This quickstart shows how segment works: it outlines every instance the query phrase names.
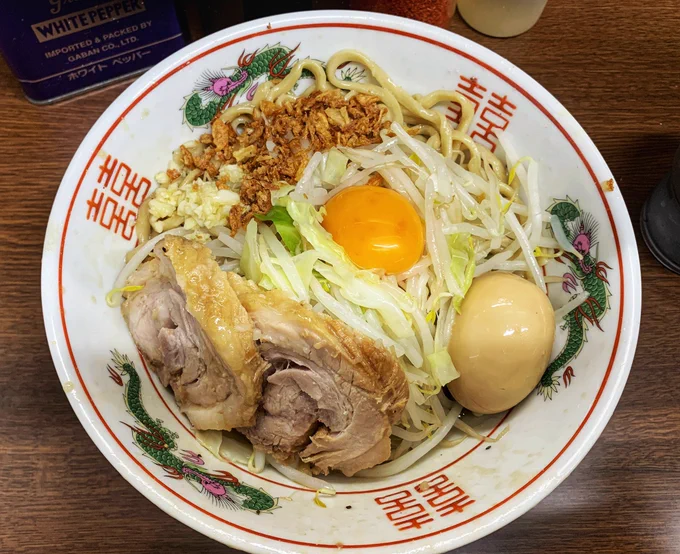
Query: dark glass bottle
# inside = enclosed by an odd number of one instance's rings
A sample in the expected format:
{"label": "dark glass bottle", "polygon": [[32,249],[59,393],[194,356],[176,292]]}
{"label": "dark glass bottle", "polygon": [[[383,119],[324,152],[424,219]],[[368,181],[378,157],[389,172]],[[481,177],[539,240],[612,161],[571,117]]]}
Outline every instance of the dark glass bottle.
{"label": "dark glass bottle", "polygon": [[680,274],[680,147],[676,152],[670,173],[655,187],[643,208],[641,215],[641,227],[642,235],[648,248],[661,264],[671,271]]}

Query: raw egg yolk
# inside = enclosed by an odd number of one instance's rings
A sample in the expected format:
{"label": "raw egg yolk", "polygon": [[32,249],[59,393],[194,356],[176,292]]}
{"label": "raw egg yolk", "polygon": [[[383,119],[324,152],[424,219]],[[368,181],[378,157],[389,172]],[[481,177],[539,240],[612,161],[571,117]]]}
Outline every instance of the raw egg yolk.
{"label": "raw egg yolk", "polygon": [[352,261],[358,266],[365,269],[383,269],[389,274],[399,273],[408,270],[420,259],[424,246],[423,224],[418,214],[409,201],[396,191],[376,186],[363,185],[345,189],[329,200],[325,206],[327,212],[322,225],[332,236],[335,241],[343,247]]}

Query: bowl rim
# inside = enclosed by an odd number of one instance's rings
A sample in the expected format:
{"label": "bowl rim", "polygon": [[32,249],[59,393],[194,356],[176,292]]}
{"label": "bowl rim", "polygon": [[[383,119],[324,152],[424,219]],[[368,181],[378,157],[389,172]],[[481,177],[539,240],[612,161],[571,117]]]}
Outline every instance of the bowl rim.
{"label": "bowl rim", "polygon": [[[67,170],[57,192],[50,215],[43,253],[41,287],[44,321],[51,354],[62,385],[81,378],[68,339],[61,295],[63,250],[71,211],[85,174],[103,144],[119,123],[139,101],[166,79],[194,61],[224,47],[256,37],[288,30],[331,27],[359,28],[396,34],[446,49],[467,58],[508,83],[529,100],[555,124],[579,155],[597,186],[598,181],[590,161],[610,173],[599,151],[570,113],[541,85],[509,61],[481,45],[454,33],[416,21],[382,14],[352,11],[326,10],[286,14],[247,22],[223,30],[188,45],[155,66],[129,86],[103,113],[82,141]],[[405,552],[423,551],[440,552],[462,546],[489,534],[530,510],[565,479],[589,451],[605,427],[621,395],[633,361],[639,329],[641,308],[641,284],[639,258],[631,221],[618,187],[606,193],[598,186],[614,235],[621,277],[621,305],[618,328],[610,361],[603,381],[590,409],[574,434],[550,463],[514,493],[487,510],[460,523],[416,537],[371,545],[344,545],[345,549],[412,545]],[[236,548],[246,548],[252,552],[270,552],[283,550],[262,543],[262,538],[293,545],[325,548],[317,543],[283,539],[245,528],[211,514],[167,487],[142,467],[118,440],[101,417],[91,398],[85,387],[86,399],[72,393],[67,396],[79,420],[94,443],[121,475],[146,497],[168,514],[201,533]],[[234,532],[226,532],[177,505],[172,499],[173,494],[206,515],[230,525]],[[493,519],[463,535],[451,534],[452,530],[485,516],[503,506]],[[54,248],[48,248],[49,229],[61,225],[64,212],[68,212],[60,234],[58,260]],[[138,476],[140,468],[172,494],[167,496],[145,477]],[[577,131],[579,146],[559,121],[564,122]],[[538,480],[541,485],[529,493],[516,498]],[[617,369],[614,381],[609,380],[615,365]],[[111,437],[124,452],[117,452]],[[54,282],[55,271],[58,275],[58,288]]]}

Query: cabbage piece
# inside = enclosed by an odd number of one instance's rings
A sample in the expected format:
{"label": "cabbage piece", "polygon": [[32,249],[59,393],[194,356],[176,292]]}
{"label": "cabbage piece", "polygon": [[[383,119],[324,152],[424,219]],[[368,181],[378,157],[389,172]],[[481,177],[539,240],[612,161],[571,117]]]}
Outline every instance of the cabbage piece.
{"label": "cabbage piece", "polygon": [[290,253],[294,254],[298,253],[301,248],[302,239],[300,233],[293,223],[293,220],[284,206],[274,206],[265,214],[255,214],[255,218],[260,221],[273,223],[277,232],[281,238],[284,244]]}
{"label": "cabbage piece", "polygon": [[277,206],[285,206],[289,199],[289,195],[295,188],[294,186],[286,184],[285,181],[280,181],[276,183],[280,188],[271,191],[271,197],[272,205]]}
{"label": "cabbage piece", "polygon": [[[310,250],[297,255],[292,258],[296,268],[305,287],[309,289],[314,270],[314,265],[318,259],[318,255],[312,250]],[[317,277],[321,276],[318,273]]]}
{"label": "cabbage piece", "polygon": [[290,200],[286,208],[303,237],[317,255],[318,259],[314,266],[314,273],[339,288],[340,296],[345,300],[363,308],[373,308],[379,316],[380,327],[384,326],[404,348],[413,365],[420,367],[424,361],[419,348],[413,348],[412,344],[418,345],[410,314],[416,309],[412,298],[397,286],[383,281],[374,273],[358,269],[349,258],[344,250],[321,225],[323,210],[317,211],[309,204]]}
{"label": "cabbage piece", "polygon": [[379,283],[372,283],[363,279],[357,274],[353,275],[349,272],[340,272],[321,263],[317,263],[315,269],[330,282],[338,286],[342,296],[349,301],[362,307],[375,309],[379,314],[385,324],[398,339],[407,338],[415,335],[409,320],[390,292],[385,291]]}
{"label": "cabbage piece", "polygon": [[451,270],[456,281],[462,293],[454,297],[453,303],[457,312],[460,312],[460,307],[465,296],[472,282],[475,270],[475,256],[474,245],[470,233],[459,233],[446,236],[451,257]]}
{"label": "cabbage piece", "polygon": [[324,277],[315,269],[313,271],[313,276],[319,283],[324,291],[330,294],[331,290],[331,285],[329,281]]}
{"label": "cabbage piece", "polygon": [[317,211],[311,204],[292,201],[287,204],[287,210],[301,234],[318,255],[319,259],[331,265],[337,274],[340,281],[336,283],[342,287],[346,278],[349,283],[352,277],[359,279],[361,283],[374,289],[378,286],[381,290],[381,297],[386,296],[391,297],[401,310],[408,313],[413,311],[415,307],[408,295],[397,286],[389,283],[381,282],[380,278],[371,271],[361,270],[354,265],[344,250],[321,225],[324,212],[323,208]]}
{"label": "cabbage piece", "polygon": [[305,202],[299,202],[291,200],[287,204],[286,209],[303,237],[309,242],[312,247],[318,254],[321,259],[333,265],[353,266],[351,261],[341,246],[334,242],[331,235],[320,224],[323,218],[321,211],[315,210],[313,206]]}
{"label": "cabbage piece", "polygon": [[[268,226],[262,225],[260,229],[260,240],[266,242],[265,250],[260,250],[264,263],[266,248],[271,249],[272,255],[272,261],[277,264],[281,271],[285,276],[293,291],[297,300],[301,302],[309,302],[308,287],[304,283],[299,273],[297,266],[290,254],[277,238]],[[263,264],[262,270],[265,272]]]}
{"label": "cabbage piece", "polygon": [[440,385],[444,386],[450,382],[460,377],[460,373],[456,370],[448,351],[445,349],[441,349],[429,355],[428,354],[427,359],[431,373]]}
{"label": "cabbage piece", "polygon": [[340,320],[359,332],[375,340],[381,341],[386,348],[393,347],[397,356],[403,355],[404,351],[396,342],[384,333],[381,325],[375,325],[364,320],[355,314],[347,304],[339,301],[326,291],[319,281],[315,278],[313,278],[310,285],[311,291],[316,300],[330,313]]}
{"label": "cabbage piece", "polygon": [[258,233],[257,222],[251,219],[246,228],[246,235],[240,262],[240,268],[246,278],[251,280],[259,284],[262,278],[262,273],[260,268],[262,261],[259,251],[258,240]]}
{"label": "cabbage piece", "polygon": [[339,184],[346,170],[349,158],[346,156],[336,148],[331,148],[328,154],[322,176],[322,181],[334,186]]}
{"label": "cabbage piece", "polygon": [[[264,226],[260,231],[258,238],[259,253],[261,258],[260,270],[265,278],[272,283],[273,288],[281,290],[287,293],[291,296],[297,296],[295,291],[279,261],[276,257],[271,257],[265,237],[262,233],[265,232]],[[262,279],[261,284],[266,279]],[[273,238],[273,233],[270,232]]]}

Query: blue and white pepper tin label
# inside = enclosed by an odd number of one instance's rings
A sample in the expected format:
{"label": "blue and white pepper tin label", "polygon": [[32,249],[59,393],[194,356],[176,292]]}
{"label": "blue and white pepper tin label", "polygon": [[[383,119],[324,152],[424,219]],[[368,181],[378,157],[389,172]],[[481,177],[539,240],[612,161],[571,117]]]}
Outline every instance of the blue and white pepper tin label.
{"label": "blue and white pepper tin label", "polygon": [[173,4],[167,0],[117,0],[106,2],[94,0],[6,0],[3,4],[4,14],[0,21],[0,50],[23,87],[28,99],[37,102],[48,102],[139,71],[151,66],[183,46],[185,42]]}

